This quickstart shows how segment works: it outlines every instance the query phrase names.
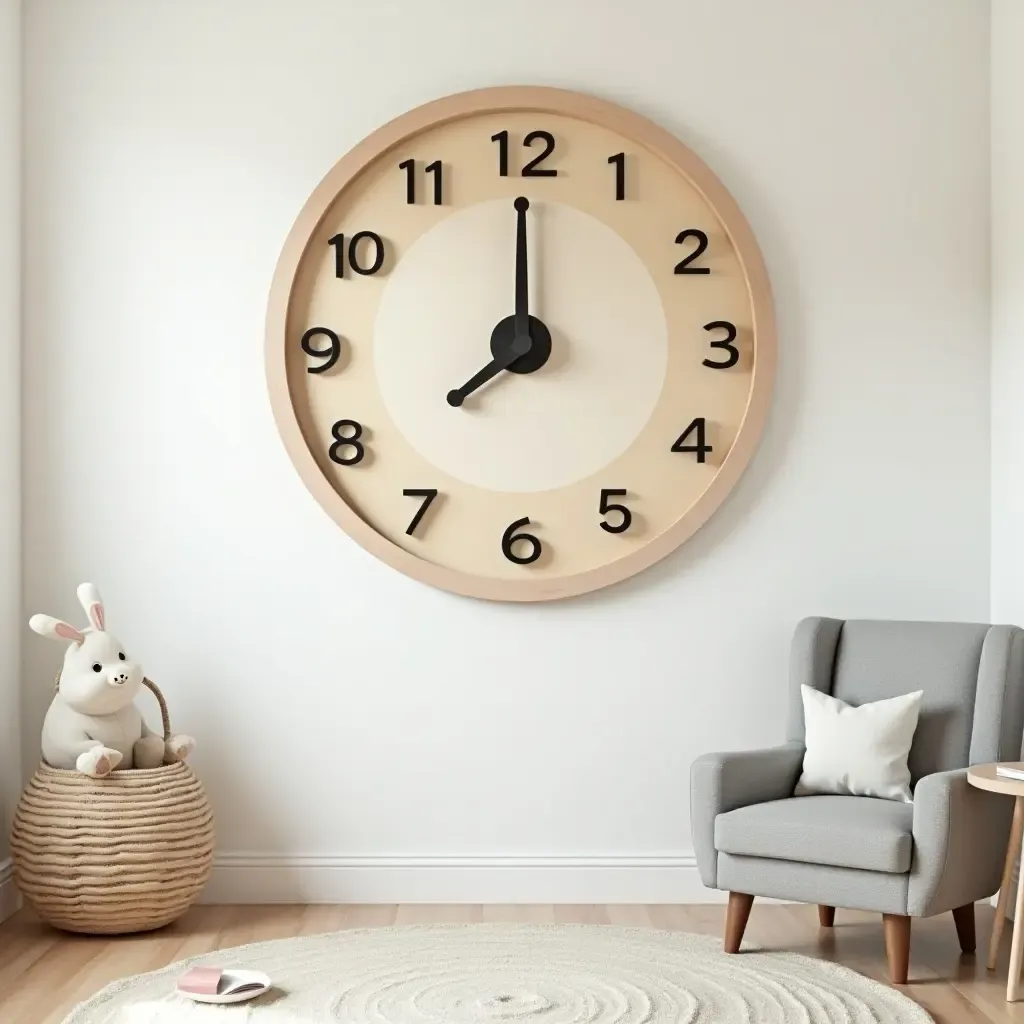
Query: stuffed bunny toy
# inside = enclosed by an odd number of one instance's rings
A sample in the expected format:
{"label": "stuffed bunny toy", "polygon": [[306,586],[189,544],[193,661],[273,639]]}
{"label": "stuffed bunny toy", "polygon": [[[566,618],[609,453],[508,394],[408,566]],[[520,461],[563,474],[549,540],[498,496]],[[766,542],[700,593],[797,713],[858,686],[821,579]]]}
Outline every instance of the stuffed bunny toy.
{"label": "stuffed bunny toy", "polygon": [[38,614],[31,616],[30,626],[35,632],[53,639],[71,642],[65,654],[57,692],[45,717],[42,734],[43,759],[53,767],[76,770],[94,778],[103,778],[116,768],[151,768],[185,759],[195,746],[192,737],[176,734],[165,742],[163,737],[152,732],[133,702],[143,683],[142,667],[128,657],[122,644],[106,630],[104,609],[97,587],[85,582],[76,590],[91,627],[81,630],[50,616]]}

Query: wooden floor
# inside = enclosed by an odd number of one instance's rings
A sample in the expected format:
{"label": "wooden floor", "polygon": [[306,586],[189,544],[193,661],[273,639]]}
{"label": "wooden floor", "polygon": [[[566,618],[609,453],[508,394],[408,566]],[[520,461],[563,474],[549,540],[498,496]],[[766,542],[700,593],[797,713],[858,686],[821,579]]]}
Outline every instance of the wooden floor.
{"label": "wooden floor", "polygon": [[[59,1024],[68,1010],[109,982],[123,976],[147,971],[182,958],[252,941],[345,928],[432,922],[526,921],[633,925],[721,935],[725,909],[720,905],[680,906],[493,906],[468,905],[296,906],[206,906],[193,908],[183,919],[162,931],[137,937],[97,938],[66,935],[50,929],[24,910],[0,926],[0,1021],[4,1024]],[[1010,928],[1006,930],[998,971],[985,971],[984,957],[993,918],[992,908],[978,906],[978,956],[961,956],[951,915],[914,922],[909,984],[902,990],[926,1008],[940,1024],[998,1024],[1009,1021],[1024,1022],[1024,1002],[1008,1004],[1004,1001]],[[755,904],[744,942],[838,961],[880,981],[887,980],[881,921],[877,915],[838,910],[833,931],[819,929],[815,907]]]}

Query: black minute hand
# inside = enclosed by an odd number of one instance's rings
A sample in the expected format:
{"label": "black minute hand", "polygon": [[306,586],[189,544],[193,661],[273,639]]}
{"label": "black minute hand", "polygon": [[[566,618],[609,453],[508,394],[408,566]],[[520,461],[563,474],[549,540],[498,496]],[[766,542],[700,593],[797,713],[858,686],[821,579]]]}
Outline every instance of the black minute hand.
{"label": "black minute hand", "polygon": [[515,199],[514,206],[517,213],[517,227],[515,265],[515,288],[514,333],[517,338],[530,336],[528,300],[528,264],[526,218],[526,213],[529,208],[529,200],[522,196]]}
{"label": "black minute hand", "polygon": [[[502,371],[510,368],[517,360],[531,352],[534,348],[528,305],[528,266],[526,214],[530,204],[528,198],[520,196],[513,201],[517,216],[517,225],[515,259],[515,299],[514,316],[501,321],[492,334],[491,344],[492,360],[459,388],[448,392],[447,401],[450,406],[459,407],[467,397]],[[541,352],[539,361],[534,365],[517,369],[513,372],[532,372],[544,364],[550,351],[550,338],[541,324],[543,330],[541,349],[546,341],[547,349]],[[504,328],[512,320],[512,335],[510,340]]]}

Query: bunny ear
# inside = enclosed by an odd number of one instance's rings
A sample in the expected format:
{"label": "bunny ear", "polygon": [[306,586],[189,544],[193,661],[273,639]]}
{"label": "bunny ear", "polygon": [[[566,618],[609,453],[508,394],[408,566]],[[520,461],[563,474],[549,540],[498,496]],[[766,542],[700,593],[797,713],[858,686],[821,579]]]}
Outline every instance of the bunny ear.
{"label": "bunny ear", "polygon": [[105,631],[105,612],[98,589],[92,583],[82,583],[77,589],[78,597],[93,629],[100,631]]}
{"label": "bunny ear", "polygon": [[57,640],[73,641],[77,644],[83,643],[85,638],[83,633],[74,627],[62,621],[47,615],[34,614],[29,621],[30,628],[41,635]]}

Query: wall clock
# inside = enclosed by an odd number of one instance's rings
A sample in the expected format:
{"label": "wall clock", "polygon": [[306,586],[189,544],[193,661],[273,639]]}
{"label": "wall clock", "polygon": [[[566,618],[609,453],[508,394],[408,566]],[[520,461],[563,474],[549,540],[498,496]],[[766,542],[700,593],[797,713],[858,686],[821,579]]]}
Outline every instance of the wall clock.
{"label": "wall clock", "polygon": [[695,532],[726,498],[754,451],[768,414],[776,347],[770,286],[757,242],[736,204],[707,166],[678,140],[638,114],[588,96],[544,87],[479,89],[426,104],[388,123],[359,144],[328,173],[301,211],[280,255],[269,304],[266,359],[273,410],[290,458],[318,502],[353,539],[386,563],[419,580],[466,596],[534,602],[580,594],[624,579],[662,558]]}

